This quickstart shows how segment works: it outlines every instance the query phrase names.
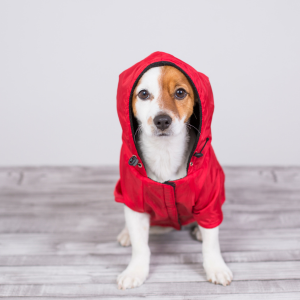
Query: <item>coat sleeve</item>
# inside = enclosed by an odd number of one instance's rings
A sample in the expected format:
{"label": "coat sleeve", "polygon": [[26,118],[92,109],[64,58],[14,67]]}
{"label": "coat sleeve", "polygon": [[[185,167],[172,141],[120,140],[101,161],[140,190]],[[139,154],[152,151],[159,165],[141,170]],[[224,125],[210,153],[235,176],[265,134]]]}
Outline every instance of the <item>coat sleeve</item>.
{"label": "coat sleeve", "polygon": [[225,193],[224,186],[225,176],[223,171],[220,165],[218,168],[214,168],[207,174],[206,179],[203,185],[198,199],[193,208],[193,214],[194,218],[201,227],[208,228],[214,228],[220,225],[223,219],[223,215],[221,207],[225,200]]}

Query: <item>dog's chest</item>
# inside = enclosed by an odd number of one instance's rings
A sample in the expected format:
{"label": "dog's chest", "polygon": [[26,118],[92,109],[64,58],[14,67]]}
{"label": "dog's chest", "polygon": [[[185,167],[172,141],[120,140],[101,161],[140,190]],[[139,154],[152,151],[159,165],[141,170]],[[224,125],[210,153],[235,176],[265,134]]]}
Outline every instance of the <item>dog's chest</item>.
{"label": "dog's chest", "polygon": [[148,177],[154,180],[159,182],[163,182],[171,180],[175,180],[186,176],[187,157],[187,153],[189,149],[189,142],[190,138],[186,132],[182,134],[174,137],[158,137],[150,138],[142,135],[139,144],[142,154],[143,159]]}

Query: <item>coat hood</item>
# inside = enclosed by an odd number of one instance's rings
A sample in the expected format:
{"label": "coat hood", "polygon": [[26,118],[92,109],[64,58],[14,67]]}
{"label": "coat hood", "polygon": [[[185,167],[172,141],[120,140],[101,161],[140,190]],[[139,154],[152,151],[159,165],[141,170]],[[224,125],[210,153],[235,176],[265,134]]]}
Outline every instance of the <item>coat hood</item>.
{"label": "coat hood", "polygon": [[[136,121],[133,115],[131,101],[133,92],[139,80],[145,72],[151,68],[155,67],[168,65],[176,68],[186,75],[194,89],[195,94],[198,99],[197,103],[194,108],[194,113],[190,120],[191,124],[199,130],[200,134],[196,131],[197,137],[193,150],[189,158],[187,168],[189,174],[201,167],[201,162],[192,156],[200,152],[203,147],[207,148],[211,142],[211,124],[214,107],[214,103],[212,91],[208,77],[197,71],[192,67],[186,63],[171,55],[163,52],[155,52],[131,67],[120,74],[117,95],[117,109],[120,122],[123,130],[122,137],[123,142],[131,153],[137,157],[140,162],[141,160],[140,156],[134,142],[134,134],[137,127]],[[142,175],[147,176],[144,166],[139,170]],[[191,161],[195,167],[192,170],[188,167]],[[208,144],[206,145],[207,140]]]}
{"label": "coat hood", "polygon": [[[120,74],[117,95],[117,107],[119,119],[123,130],[122,135],[122,145],[120,157],[120,178],[116,185],[114,193],[116,201],[124,204],[136,212],[149,213],[151,225],[171,226],[178,230],[183,225],[196,221],[204,228],[214,228],[222,222],[223,216],[221,207],[225,200],[224,182],[225,178],[224,173],[218,162],[211,145],[211,124],[214,107],[212,90],[208,78],[203,74],[197,71],[189,65],[169,54],[161,52],[155,52]],[[148,178],[143,164],[134,141],[134,134],[138,124],[132,112],[131,101],[133,92],[141,76],[151,67],[170,65],[180,70],[189,79],[198,100],[194,107],[194,113],[189,121],[197,130],[197,135],[194,147],[190,154],[187,166],[187,176],[176,180],[160,183]]]}

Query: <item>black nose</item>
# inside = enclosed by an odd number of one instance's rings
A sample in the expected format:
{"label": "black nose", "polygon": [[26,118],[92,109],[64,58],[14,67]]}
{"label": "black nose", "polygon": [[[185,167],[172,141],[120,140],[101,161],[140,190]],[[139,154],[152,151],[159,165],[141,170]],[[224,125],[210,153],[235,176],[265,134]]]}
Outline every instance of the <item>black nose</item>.
{"label": "black nose", "polygon": [[159,115],[155,117],[153,121],[155,125],[158,129],[162,130],[162,131],[168,128],[172,122],[172,120],[170,116],[166,115]]}

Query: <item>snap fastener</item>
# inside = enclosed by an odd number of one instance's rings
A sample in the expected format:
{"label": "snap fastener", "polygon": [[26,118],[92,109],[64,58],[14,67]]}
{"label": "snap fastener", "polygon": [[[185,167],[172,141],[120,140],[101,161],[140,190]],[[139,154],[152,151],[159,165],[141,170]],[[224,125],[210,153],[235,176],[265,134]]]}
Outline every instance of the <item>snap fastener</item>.
{"label": "snap fastener", "polygon": [[138,163],[138,167],[141,168],[142,168],[142,164],[140,163]]}
{"label": "snap fastener", "polygon": [[190,162],[190,166],[193,166],[193,162]]}

